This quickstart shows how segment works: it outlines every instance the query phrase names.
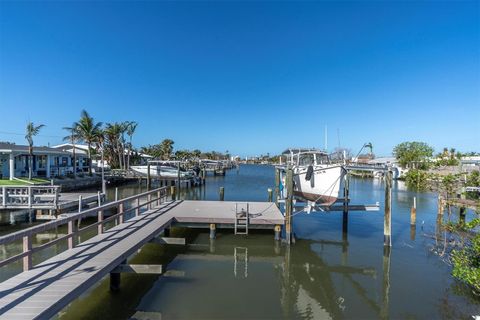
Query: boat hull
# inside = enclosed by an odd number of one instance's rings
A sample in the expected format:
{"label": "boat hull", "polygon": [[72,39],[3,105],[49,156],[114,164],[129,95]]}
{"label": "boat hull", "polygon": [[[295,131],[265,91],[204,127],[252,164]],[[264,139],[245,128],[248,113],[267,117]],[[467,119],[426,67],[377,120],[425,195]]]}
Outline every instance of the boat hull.
{"label": "boat hull", "polygon": [[[177,169],[169,167],[161,166],[156,166],[152,165],[151,167],[150,165],[150,176],[152,177],[163,178],[170,178],[174,179],[178,178],[178,173]],[[131,166],[131,169],[136,172],[142,175],[147,176],[148,172],[148,167],[146,166]],[[193,176],[188,172],[180,171],[180,178],[184,179],[185,178],[190,178]]]}
{"label": "boat hull", "polygon": [[308,167],[298,167],[294,168],[294,187],[293,194],[298,197],[321,204],[328,205],[333,204],[340,196],[340,188],[345,172],[341,165],[335,166],[328,166],[330,165],[320,166],[312,166],[310,170],[310,174],[307,172],[309,171]]}

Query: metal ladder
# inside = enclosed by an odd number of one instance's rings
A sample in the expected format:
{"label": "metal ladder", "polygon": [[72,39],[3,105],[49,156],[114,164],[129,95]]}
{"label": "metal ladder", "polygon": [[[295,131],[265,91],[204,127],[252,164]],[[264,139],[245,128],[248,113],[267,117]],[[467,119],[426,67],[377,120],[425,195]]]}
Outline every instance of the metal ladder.
{"label": "metal ladder", "polygon": [[250,204],[246,203],[246,211],[244,207],[241,207],[240,212],[238,209],[239,207],[237,202],[235,205],[235,222],[234,231],[235,235],[248,235],[249,221],[249,205]]}
{"label": "metal ladder", "polygon": [[242,261],[240,259],[243,254],[244,272],[244,278],[248,278],[248,248],[246,247],[235,247],[234,250],[234,276],[237,277],[237,270]]}

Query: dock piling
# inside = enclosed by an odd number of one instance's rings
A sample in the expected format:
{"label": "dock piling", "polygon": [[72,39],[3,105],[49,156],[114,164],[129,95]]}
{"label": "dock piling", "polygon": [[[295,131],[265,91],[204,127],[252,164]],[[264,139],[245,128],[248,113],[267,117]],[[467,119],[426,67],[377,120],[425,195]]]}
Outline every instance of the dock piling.
{"label": "dock piling", "polygon": [[275,203],[277,207],[279,206],[278,199],[279,201],[280,193],[280,171],[277,167],[275,170]]}
{"label": "dock piling", "polygon": [[385,181],[385,188],[384,223],[384,246],[386,246],[390,247],[391,245],[391,198],[392,178],[392,174],[391,170],[386,172]]}
{"label": "dock piling", "polygon": [[292,220],[293,198],[293,171],[290,165],[287,168],[286,182],[287,192],[287,197],[285,201],[285,221],[286,241],[289,246],[290,245],[292,240]]}
{"label": "dock piling", "polygon": [[415,225],[416,223],[416,197],[414,197],[413,200],[413,206],[411,207],[410,222],[411,225]]}
{"label": "dock piling", "polygon": [[151,187],[151,176],[150,167],[150,163],[148,163],[147,166],[147,189],[149,190]]}
{"label": "dock piling", "polygon": [[176,188],[175,186],[171,186],[170,189],[171,197],[172,201],[175,201],[176,199]]}
{"label": "dock piling", "polygon": [[220,201],[224,201],[224,187],[220,187],[219,190],[219,199]]}
{"label": "dock piling", "polygon": [[268,202],[272,202],[273,200],[273,192],[271,188],[269,188],[267,189],[268,195]]}
{"label": "dock piling", "polygon": [[280,241],[281,237],[281,226],[279,225],[275,225],[274,230],[274,237],[275,241]]}
{"label": "dock piling", "polygon": [[210,239],[215,239],[216,237],[216,224],[213,224],[213,223],[209,225],[210,231],[210,236],[209,234]]}

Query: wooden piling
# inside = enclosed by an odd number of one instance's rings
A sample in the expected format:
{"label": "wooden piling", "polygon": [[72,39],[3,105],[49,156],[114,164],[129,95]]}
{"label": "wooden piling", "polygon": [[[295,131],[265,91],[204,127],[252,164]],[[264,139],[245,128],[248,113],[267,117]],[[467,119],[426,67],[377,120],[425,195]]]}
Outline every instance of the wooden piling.
{"label": "wooden piling", "polygon": [[210,236],[209,234],[210,239],[215,239],[216,237],[216,224],[212,224],[214,223],[210,224],[209,229],[210,227]]}
{"label": "wooden piling", "polygon": [[344,189],[343,196],[344,194],[343,208],[343,212],[342,231],[343,234],[346,238],[348,231],[348,214],[349,194],[349,173],[347,172],[344,179]]}
{"label": "wooden piling", "polygon": [[293,171],[290,165],[287,168],[286,182],[287,192],[287,197],[285,201],[285,225],[286,243],[290,245],[292,240],[292,221],[293,199]]}
{"label": "wooden piling", "polygon": [[280,169],[276,168],[275,169],[275,203],[278,208],[279,205],[278,200],[280,196]]}
{"label": "wooden piling", "polygon": [[274,237],[275,241],[280,241],[281,237],[281,226],[279,225],[275,225],[274,230]]}
{"label": "wooden piling", "polygon": [[118,201],[119,197],[118,188],[117,186],[115,189],[115,201]]}
{"label": "wooden piling", "polygon": [[391,170],[386,172],[385,181],[385,188],[384,223],[384,246],[386,246],[390,247],[391,245],[391,198],[392,178],[392,174]]}
{"label": "wooden piling", "polygon": [[175,186],[171,186],[170,189],[172,201],[175,201],[176,199],[176,190]]}
{"label": "wooden piling", "polygon": [[272,202],[273,200],[273,192],[271,188],[269,188],[267,189],[268,195],[268,202]]}
{"label": "wooden piling", "polygon": [[219,190],[219,199],[220,201],[224,201],[224,187],[220,187]]}
{"label": "wooden piling", "polygon": [[416,223],[416,197],[414,197],[413,200],[413,206],[411,207],[410,218],[410,223],[411,225],[415,225]]}
{"label": "wooden piling", "polygon": [[438,205],[438,215],[443,215],[444,210],[443,205],[443,200],[440,194],[438,196],[437,207]]}

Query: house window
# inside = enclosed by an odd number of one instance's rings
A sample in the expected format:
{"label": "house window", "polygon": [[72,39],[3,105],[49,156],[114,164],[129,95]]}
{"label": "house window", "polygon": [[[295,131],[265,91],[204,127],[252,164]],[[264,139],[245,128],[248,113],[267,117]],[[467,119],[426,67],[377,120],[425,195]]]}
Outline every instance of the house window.
{"label": "house window", "polygon": [[68,157],[64,157],[60,158],[62,159],[62,166],[67,166],[68,162]]}
{"label": "house window", "polygon": [[47,164],[47,156],[45,155],[39,155],[41,156],[37,156],[38,166],[39,169],[45,169]]}

